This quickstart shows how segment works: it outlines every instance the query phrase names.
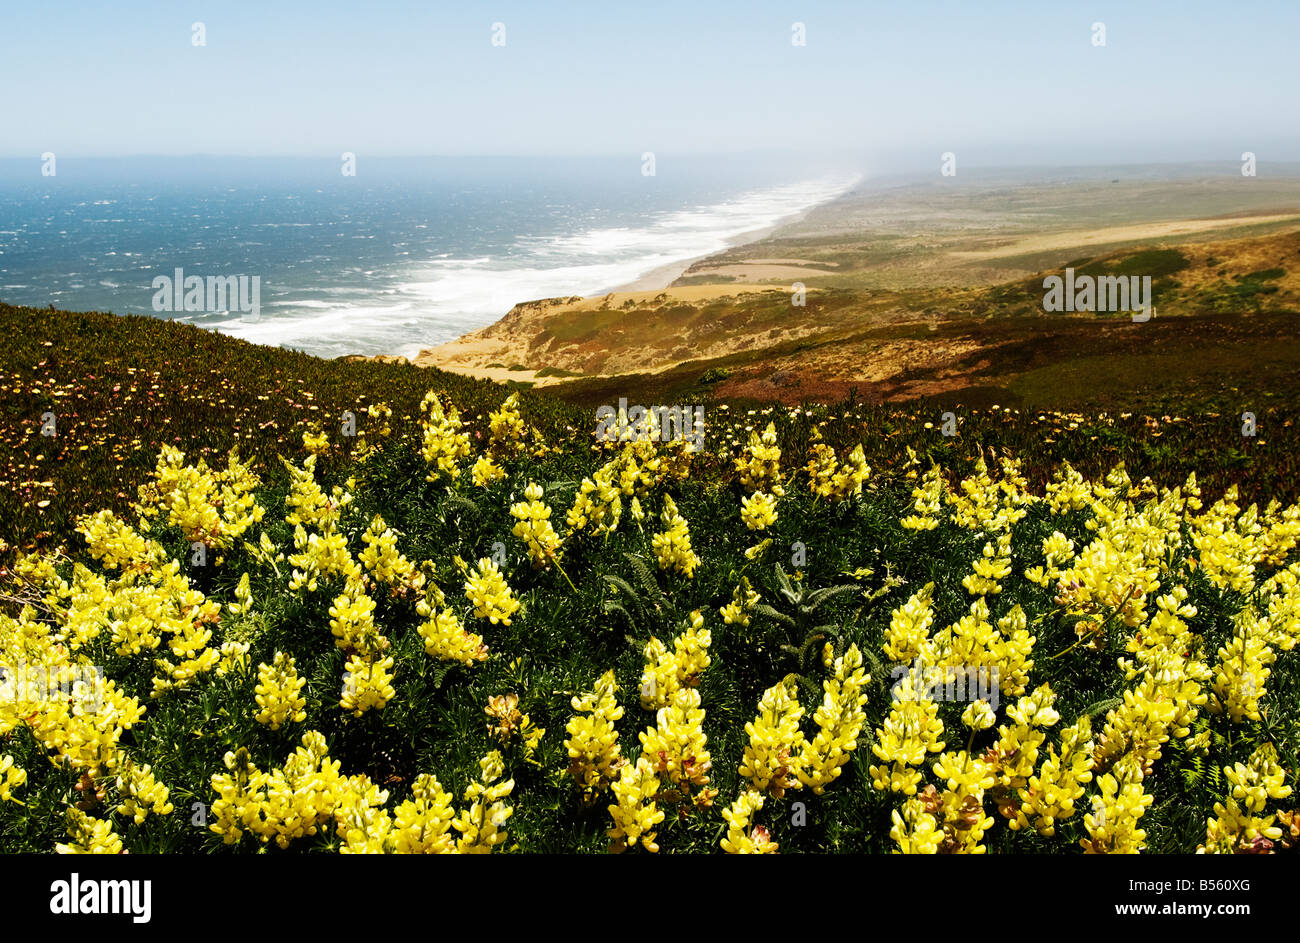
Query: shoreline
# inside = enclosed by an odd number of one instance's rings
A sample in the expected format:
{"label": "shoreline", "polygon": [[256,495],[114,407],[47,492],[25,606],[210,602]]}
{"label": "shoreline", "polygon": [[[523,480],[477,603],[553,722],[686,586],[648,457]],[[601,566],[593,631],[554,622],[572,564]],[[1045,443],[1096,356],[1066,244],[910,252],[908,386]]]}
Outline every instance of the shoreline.
{"label": "shoreline", "polygon": [[[842,199],[857,189],[869,175],[861,172],[837,194],[783,217],[769,225],[742,232],[728,238],[722,248],[706,253],[656,267],[632,280],[586,294],[571,296],[589,300],[618,294],[665,291],[695,264],[737,247],[754,243],[788,226],[801,222],[811,214]],[[505,312],[492,322],[470,330],[449,341],[426,347],[420,347],[414,354],[394,353],[374,355],[367,359],[391,361],[403,358],[418,364],[423,358],[428,366],[428,354],[445,347],[470,343],[474,336],[499,324],[521,305],[532,303],[544,299],[519,299]],[[490,377],[494,379],[525,379],[522,375],[516,372],[508,377]],[[483,374],[476,372],[470,375],[479,376]]]}
{"label": "shoreline", "polygon": [[737,247],[753,244],[782,229],[803,221],[812,213],[841,199],[856,189],[866,178],[865,174],[858,177],[839,194],[783,218],[767,226],[740,233],[729,239],[723,248],[681,261],[660,266],[632,281],[609,289],[582,296],[589,299],[617,293],[666,290],[687,271],[697,263],[706,260]]}

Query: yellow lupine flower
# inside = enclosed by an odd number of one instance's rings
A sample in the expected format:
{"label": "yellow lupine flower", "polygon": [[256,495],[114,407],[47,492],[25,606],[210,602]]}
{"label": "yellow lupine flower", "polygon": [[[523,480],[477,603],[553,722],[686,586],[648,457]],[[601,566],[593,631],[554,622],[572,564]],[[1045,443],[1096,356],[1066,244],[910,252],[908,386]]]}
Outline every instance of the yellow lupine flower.
{"label": "yellow lupine flower", "polygon": [[864,690],[868,678],[862,667],[862,656],[855,643],[851,645],[833,664],[832,677],[823,682],[824,698],[814,715],[814,721],[819,729],[813,740],[805,742],[798,777],[802,784],[811,788],[815,794],[821,795],[826,787],[841,775],[843,765],[848,762],[850,753],[856,749],[858,737],[865,719],[863,708],[868,698]]}
{"label": "yellow lupine flower", "polygon": [[397,550],[398,533],[387,526],[381,515],[375,515],[369,527],[361,538],[366,547],[360,554],[360,561],[375,580],[390,587],[394,595],[406,591],[418,591],[423,585],[423,577],[409,560]]}
{"label": "yellow lupine flower", "polygon": [[304,449],[313,455],[321,455],[329,450],[329,440],[327,434],[318,429],[307,428],[303,430],[302,441]]}
{"label": "yellow lupine flower", "polygon": [[418,630],[423,639],[426,653],[440,660],[458,662],[468,666],[488,659],[488,651],[482,637],[466,630],[457,616],[450,610],[439,610],[419,625]]}
{"label": "yellow lupine flower", "polygon": [[460,473],[459,462],[468,457],[470,450],[468,433],[464,432],[459,413],[454,404],[448,403],[445,409],[437,392],[430,389],[420,405],[422,434],[422,455],[430,468],[426,480],[437,482],[444,476],[453,481]]}
{"label": "yellow lupine flower", "polygon": [[607,808],[615,824],[607,833],[614,841],[610,851],[617,853],[640,843],[648,852],[658,852],[654,828],[665,819],[665,813],[656,806],[655,798],[661,784],[652,764],[643,755],[635,764],[627,763],[621,768],[618,778],[610,785],[616,801]]}
{"label": "yellow lupine flower", "polygon": [[910,675],[900,682],[899,695],[877,736],[871,752],[883,763],[868,767],[874,788],[914,796],[922,777],[916,769],[924,763],[927,753],[942,751],[946,743],[939,739],[944,733],[943,724],[938,718],[938,706],[934,701],[920,696],[911,688],[912,680]]}
{"label": "yellow lupine flower", "polygon": [[914,796],[904,802],[901,809],[892,809],[891,816],[893,824],[889,836],[898,844],[897,853],[908,854],[935,854],[944,838],[944,832],[939,826],[934,814],[927,810],[922,800]]}
{"label": "yellow lupine flower", "polygon": [[464,799],[471,804],[452,821],[452,827],[462,835],[456,842],[457,852],[464,854],[487,854],[507,839],[507,834],[503,827],[514,811],[503,800],[513,792],[514,779],[498,782],[505,772],[501,754],[493,750],[479,761],[482,773],[480,782],[471,782],[466,791]]}
{"label": "yellow lupine flower", "polygon": [[725,624],[737,624],[747,626],[751,623],[749,614],[761,600],[761,596],[753,590],[747,577],[742,576],[740,581],[733,593],[733,598],[731,602],[719,610]]}
{"label": "yellow lupine flower", "polygon": [[490,447],[493,452],[509,456],[522,449],[525,425],[519,413],[519,392],[512,392],[501,405],[500,409],[489,414]]}
{"label": "yellow lupine flower", "polygon": [[[566,524],[571,534],[579,532],[591,526],[595,535],[605,535],[616,529],[621,516],[622,506],[622,490],[613,480],[619,465],[619,459],[605,464],[590,477],[583,478],[573,504],[566,516]],[[639,522],[644,517],[638,497],[633,497],[631,506],[634,518]]]}
{"label": "yellow lupine flower", "polygon": [[751,433],[748,445],[743,455],[735,459],[734,463],[742,484],[747,490],[767,492],[779,497],[784,496],[784,489],[781,483],[781,473],[779,465],[781,450],[777,445],[777,434],[773,423],[769,423],[761,436],[756,432]]}
{"label": "yellow lupine flower", "polygon": [[977,559],[973,565],[973,573],[965,577],[961,583],[970,595],[982,596],[999,594],[1003,588],[998,581],[1009,576],[1011,572],[1010,532],[1006,531],[998,536],[997,543],[988,542],[984,545],[981,558]]}
{"label": "yellow lupine flower", "polygon": [[742,499],[742,508],[741,515],[742,521],[749,530],[762,530],[775,523],[777,519],[775,495],[756,492],[750,496]]}
{"label": "yellow lupine flower", "polygon": [[664,495],[664,509],[661,518],[666,530],[652,536],[652,544],[660,569],[677,571],[689,578],[693,577],[695,568],[701,563],[699,557],[693,552],[687,522],[679,513],[675,503],[670,495]]}
{"label": "yellow lupine flower", "polygon": [[110,821],[94,818],[75,808],[68,808],[67,814],[69,842],[56,844],[56,851],[60,854],[121,854],[123,849],[121,839],[114,831]]}
{"label": "yellow lupine flower", "polygon": [[481,558],[465,584],[466,597],[474,607],[474,615],[479,618],[487,618],[494,624],[511,625],[511,618],[520,606],[498,568],[490,558]]}
{"label": "yellow lupine flower", "polygon": [[450,830],[454,815],[451,795],[443,790],[436,777],[429,774],[420,774],[413,784],[412,797],[399,805],[395,811],[390,832],[393,852],[399,854],[416,854],[451,853],[456,849]]}
{"label": "yellow lupine flower", "polygon": [[259,664],[255,699],[260,709],[253,715],[256,722],[269,725],[273,731],[286,723],[303,721],[306,717],[306,699],[299,695],[307,679],[298,676],[294,666],[294,659],[281,652],[276,652],[272,665]]}
{"label": "yellow lupine flower", "polygon": [[761,826],[755,826],[747,832],[752,816],[764,805],[764,796],[757,791],[751,790],[741,794],[729,809],[723,810],[722,814],[728,825],[727,833],[721,841],[721,846],[725,852],[736,854],[767,854],[776,853],[779,845],[771,840],[767,829]]}
{"label": "yellow lupine flower", "polygon": [[510,508],[510,513],[517,521],[512,530],[512,534],[524,541],[534,568],[543,568],[560,559],[561,540],[550,523],[551,508],[542,501],[543,489],[536,482],[530,481],[525,490],[526,501],[513,504]]}
{"label": "yellow lupine flower", "polygon": [[0,755],[0,801],[11,801],[23,804],[13,796],[13,791],[27,783],[27,774],[25,770],[17,766],[13,757],[9,755]]}
{"label": "yellow lupine flower", "polygon": [[786,680],[767,689],[759,701],[759,715],[745,727],[749,740],[746,746],[739,771],[740,775],[752,783],[753,790],[760,794],[769,791],[777,798],[783,798],[786,788],[800,788],[799,776],[804,758],[804,738],[798,724],[804,712],[799,702],[793,681]]}
{"label": "yellow lupine flower", "polygon": [[389,648],[389,641],[379,631],[374,622],[375,602],[359,590],[353,594],[345,593],[337,597],[329,610],[331,631],[334,637],[336,646],[346,651],[356,652],[368,657],[378,656]]}
{"label": "yellow lupine flower", "polygon": [[1100,794],[1093,797],[1092,811],[1084,816],[1084,824],[1090,838],[1079,840],[1086,853],[1117,854],[1138,854],[1145,846],[1146,832],[1138,827],[1138,822],[1153,801],[1153,796],[1144,792],[1140,776],[1121,780],[1108,773],[1099,778]]}
{"label": "yellow lupine flower", "polygon": [[189,542],[197,542],[213,548],[227,549],[251,527],[262,519],[265,510],[256,503],[252,491],[262,483],[247,464],[240,464],[236,450],[229,454],[226,469],[212,471],[202,459],[196,467],[184,464],[184,453],[169,445],[162,445],[151,481],[140,486],[138,508],[143,516],[152,517],[166,511],[168,523],[180,528]]}
{"label": "yellow lupine flower", "polygon": [[595,682],[594,690],[571,699],[572,708],[581,713],[569,719],[566,728],[569,737],[564,741],[570,760],[568,771],[582,791],[584,802],[591,803],[598,793],[607,789],[625,763],[621,757],[615,723],[624,716],[623,708],[618,705],[615,695],[618,689],[613,670],[608,670]]}
{"label": "yellow lupine flower", "polygon": [[166,815],[174,811],[174,806],[169,801],[169,789],[156,779],[148,763],[137,766],[129,758],[120,766],[116,784],[122,800],[117,809],[118,814],[131,816],[136,825],[142,824],[150,812],[156,815]]}
{"label": "yellow lupine flower", "polygon": [[920,483],[912,492],[914,513],[900,520],[900,524],[903,528],[911,530],[932,530],[938,527],[940,514],[948,496],[947,487],[940,469],[933,464]]}
{"label": "yellow lupine flower", "polygon": [[638,736],[642,745],[642,757],[649,762],[656,775],[679,790],[681,799],[690,799],[690,786],[702,787],[693,800],[698,805],[709,805],[716,791],[708,788],[711,758],[706,746],[707,738],[703,730],[704,711],[700,704],[700,693],[694,688],[679,688],[673,695],[669,705],[657,711],[657,724]]}
{"label": "yellow lupine flower", "polygon": [[920,657],[929,638],[928,631],[934,620],[932,597],[934,585],[931,581],[910,597],[906,603],[892,612],[883,652],[893,662],[910,662]]}
{"label": "yellow lupine flower", "polygon": [[248,666],[248,653],[251,647],[250,642],[226,641],[220,646],[220,660],[216,668],[217,675],[221,676],[246,670]]}
{"label": "yellow lupine flower", "polygon": [[708,650],[712,640],[711,632],[705,628],[702,614],[697,610],[690,613],[686,627],[674,640],[674,648],[671,654],[657,637],[652,637],[644,649],[645,667],[641,678],[640,697],[642,707],[648,710],[658,710],[670,704],[673,695],[679,688],[698,684],[700,674],[708,667],[710,660]]}
{"label": "yellow lupine flower", "polygon": [[1090,717],[1085,714],[1072,726],[1062,731],[1059,754],[1055,747],[1049,747],[1049,754],[1037,773],[1029,777],[1026,784],[1018,789],[1022,802],[1016,817],[1007,823],[1014,830],[1031,824],[1041,835],[1054,836],[1057,823],[1071,817],[1075,810],[1075,804],[1084,794],[1086,784],[1092,781],[1092,749]]}
{"label": "yellow lupine flower", "polygon": [[489,455],[483,455],[477,459],[471,469],[471,480],[474,486],[484,488],[506,477],[505,471],[493,462]]}
{"label": "yellow lupine flower", "polygon": [[381,658],[368,658],[360,654],[355,654],[347,659],[343,681],[343,694],[340,702],[340,707],[358,717],[372,708],[381,709],[394,697],[396,692],[391,683],[392,677],[390,673],[395,661],[391,656]]}

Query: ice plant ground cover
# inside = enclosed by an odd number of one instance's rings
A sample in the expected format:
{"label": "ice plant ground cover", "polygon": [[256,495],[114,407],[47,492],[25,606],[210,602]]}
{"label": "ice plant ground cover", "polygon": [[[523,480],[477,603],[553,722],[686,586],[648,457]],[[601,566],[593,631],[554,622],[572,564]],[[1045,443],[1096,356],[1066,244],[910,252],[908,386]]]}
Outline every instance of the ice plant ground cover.
{"label": "ice plant ground cover", "polygon": [[[381,401],[364,410],[344,461],[333,428],[297,428],[279,463],[258,470],[234,454],[208,463],[164,445],[128,505],[84,508],[64,549],[11,553],[5,571],[0,664],[44,667],[42,684],[10,671],[0,694],[0,848],[6,851],[697,852],[1286,852],[1300,840],[1296,775],[1300,736],[1300,506],[1185,480],[1138,480],[1121,464],[1088,478],[1062,460],[1033,485],[1011,450],[984,448],[947,467],[900,443],[892,467],[872,469],[856,416],[773,409],[712,422],[701,453],[678,441],[600,442],[587,430],[551,435],[523,418],[519,396],[499,394],[480,427],[465,424],[466,404],[434,388],[403,418]],[[991,671],[999,697],[960,700],[897,667]],[[52,694],[48,678],[102,666],[102,690],[75,683]]]}

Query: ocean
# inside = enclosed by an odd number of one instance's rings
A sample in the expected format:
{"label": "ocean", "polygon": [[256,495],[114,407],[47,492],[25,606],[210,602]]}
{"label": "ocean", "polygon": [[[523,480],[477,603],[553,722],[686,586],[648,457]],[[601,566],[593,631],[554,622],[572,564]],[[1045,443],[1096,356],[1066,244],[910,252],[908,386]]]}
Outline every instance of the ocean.
{"label": "ocean", "polygon": [[[173,318],[262,344],[288,347],[319,356],[394,354],[408,356],[494,322],[516,303],[546,297],[597,294],[632,282],[657,269],[714,252],[849,190],[858,176],[841,168],[795,167],[778,160],[657,158],[654,176],[643,175],[641,155],[628,158],[373,158],[357,155],[355,177],[341,174],[341,160],[214,158],[56,159],[54,176],[43,176],[39,160],[0,160],[0,302]],[[187,276],[259,278],[261,314],[255,320],[237,310],[158,311],[154,280],[180,270]]]}

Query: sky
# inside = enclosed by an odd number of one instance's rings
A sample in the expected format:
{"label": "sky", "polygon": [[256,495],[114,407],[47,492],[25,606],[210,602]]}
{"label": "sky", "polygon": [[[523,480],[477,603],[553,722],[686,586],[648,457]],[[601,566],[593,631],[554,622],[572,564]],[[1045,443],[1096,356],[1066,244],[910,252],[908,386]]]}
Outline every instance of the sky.
{"label": "sky", "polygon": [[[1300,159],[1300,101],[1295,94],[1300,1],[1100,0],[820,2],[813,0],[522,2],[335,0],[7,2],[0,9],[0,157],[167,155],[313,156],[521,155],[726,154],[762,151],[870,157],[883,167],[951,150],[964,167],[1238,159],[1250,150],[1262,161]],[[807,45],[792,44],[795,23],[803,23]],[[1094,23],[1104,23],[1105,46],[1094,45]],[[202,23],[206,45],[194,45],[194,23]]]}

